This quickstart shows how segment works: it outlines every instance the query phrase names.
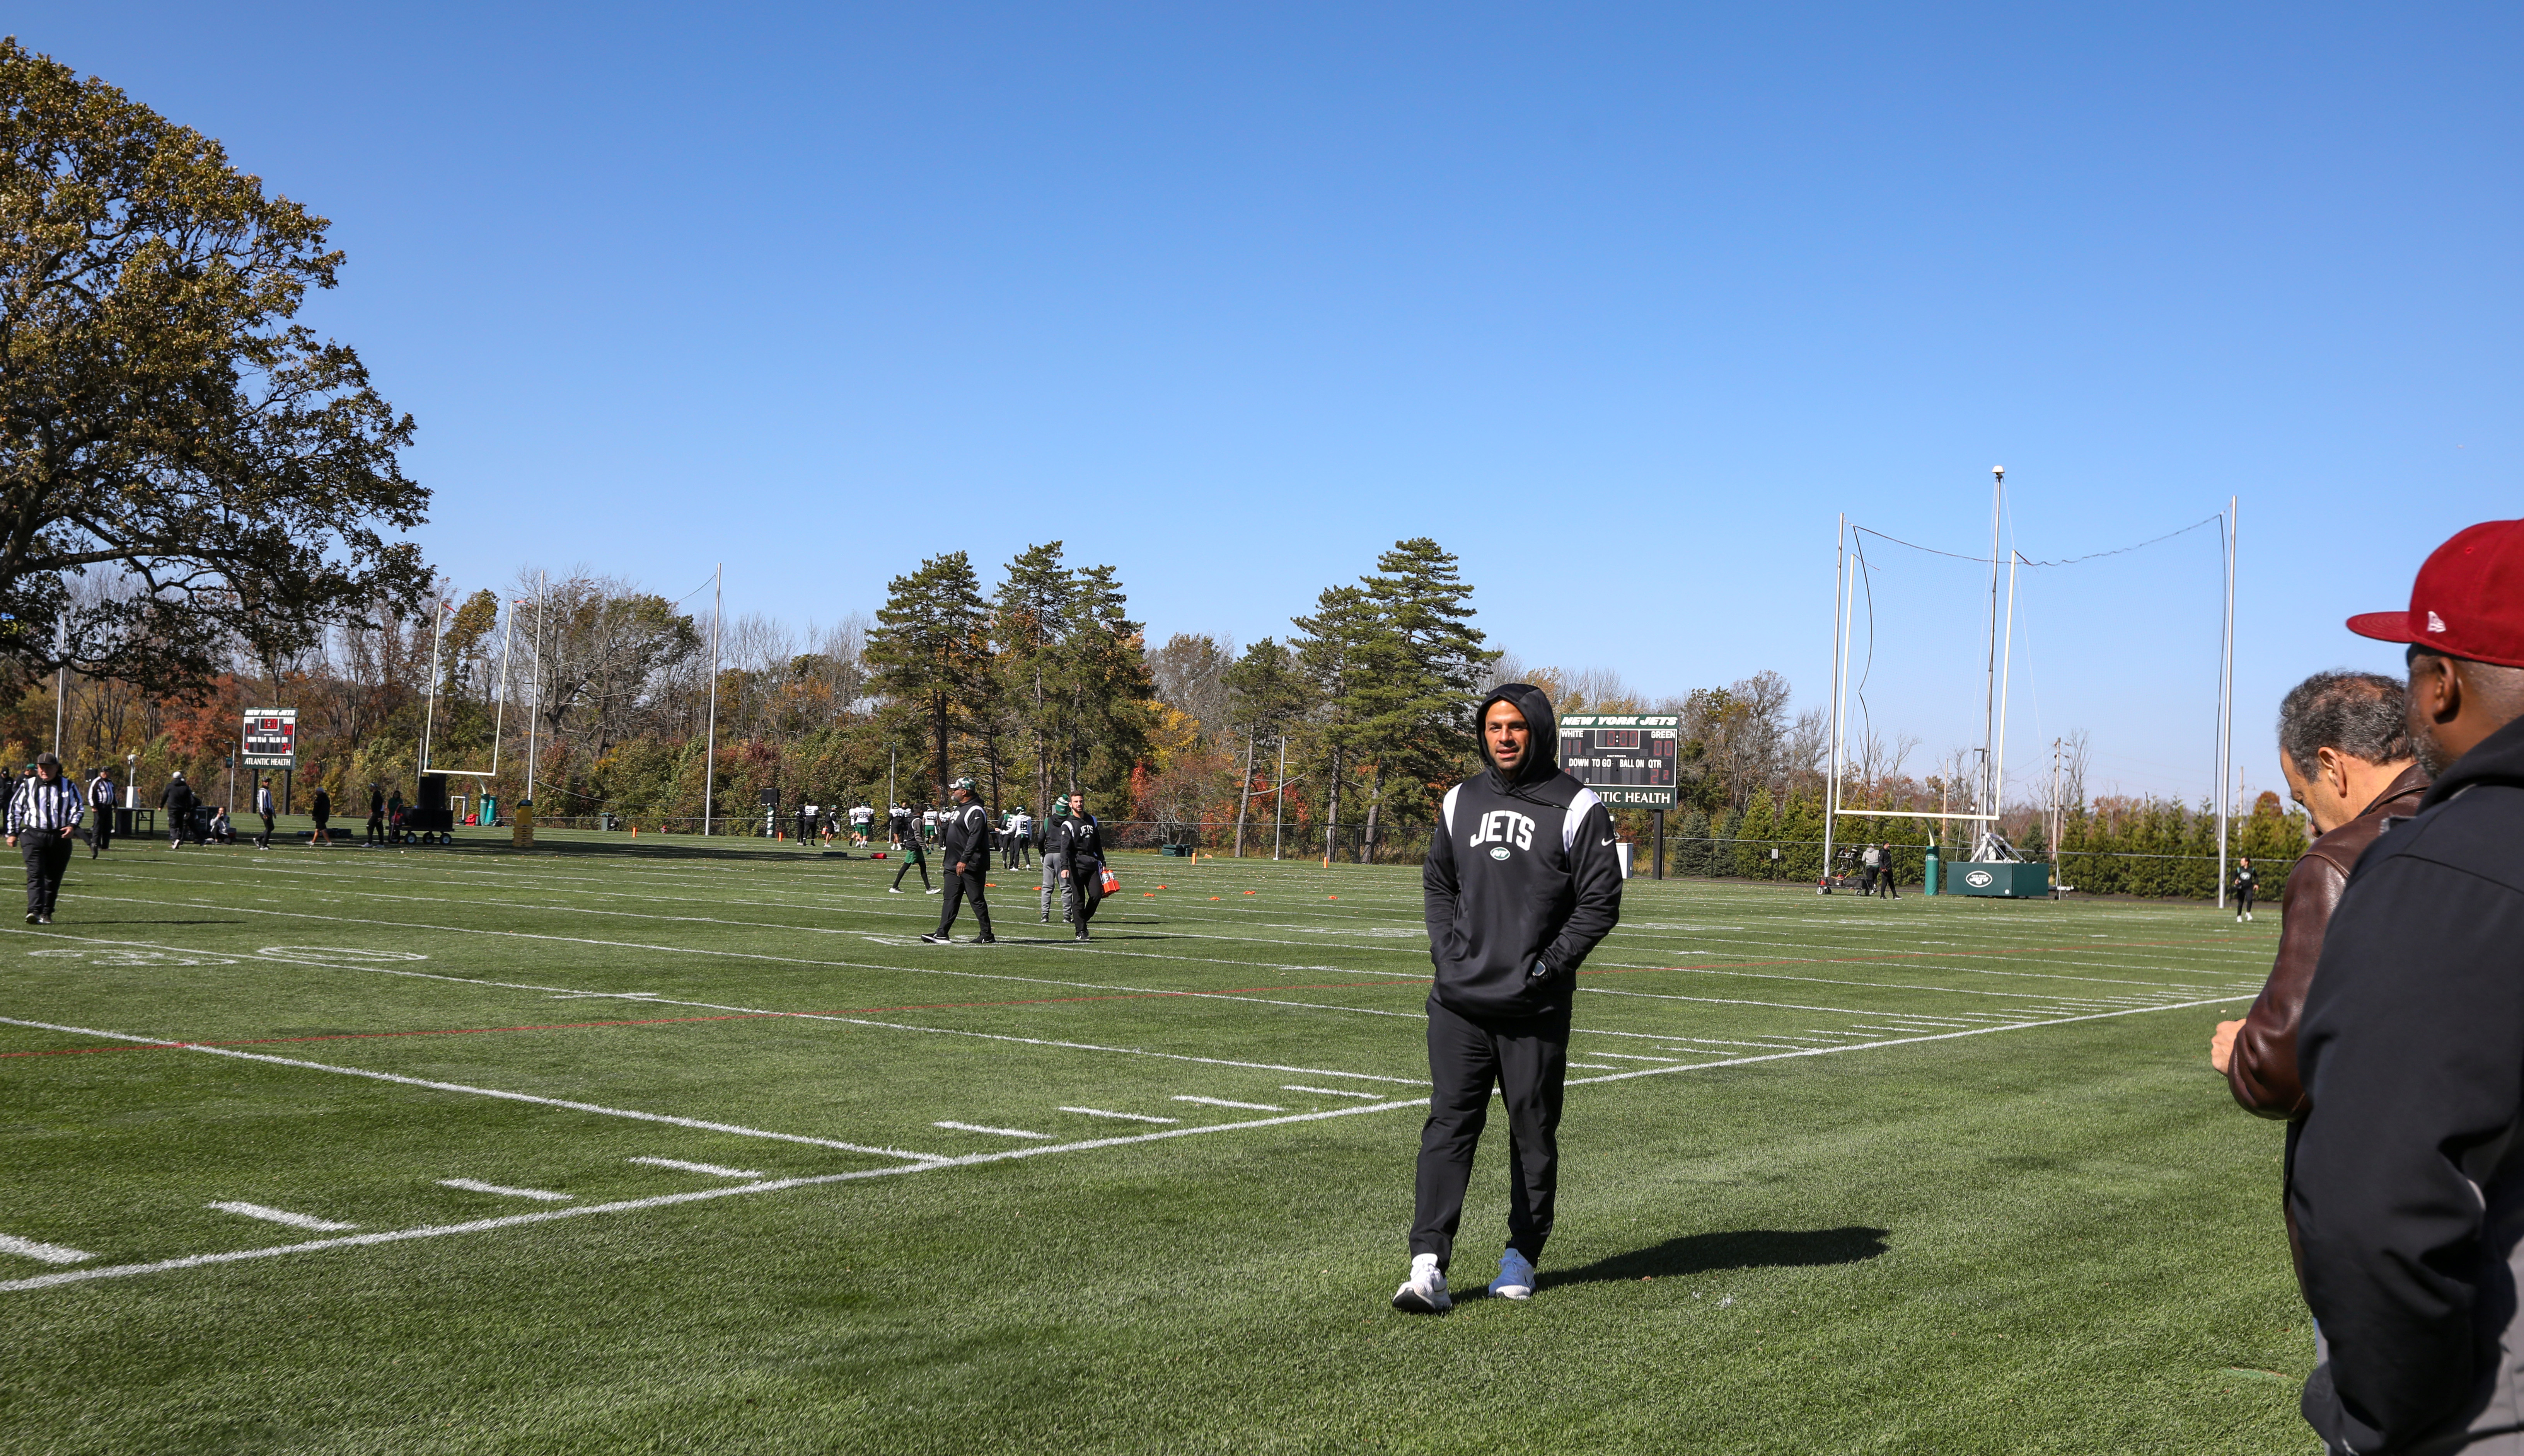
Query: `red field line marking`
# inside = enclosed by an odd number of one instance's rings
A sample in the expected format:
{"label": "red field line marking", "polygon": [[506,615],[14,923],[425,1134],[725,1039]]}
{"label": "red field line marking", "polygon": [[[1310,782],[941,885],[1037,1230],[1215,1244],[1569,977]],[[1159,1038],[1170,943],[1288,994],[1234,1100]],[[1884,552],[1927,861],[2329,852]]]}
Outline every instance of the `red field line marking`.
{"label": "red field line marking", "polygon": [[939,1009],[965,1009],[1160,998],[1181,998],[1282,992],[1349,989],[1390,990],[1391,982],[1242,988],[1222,992],[1156,991],[1122,995],[914,1004],[808,1012],[759,1012],[666,1018],[625,1019],[566,1023],[331,1034],[212,1042],[172,1042],[0,1052],[0,1058],[94,1054],[108,1052],[276,1044],[356,1040],[697,1024],[748,1019],[776,1019],[824,1016],[857,1016]]}

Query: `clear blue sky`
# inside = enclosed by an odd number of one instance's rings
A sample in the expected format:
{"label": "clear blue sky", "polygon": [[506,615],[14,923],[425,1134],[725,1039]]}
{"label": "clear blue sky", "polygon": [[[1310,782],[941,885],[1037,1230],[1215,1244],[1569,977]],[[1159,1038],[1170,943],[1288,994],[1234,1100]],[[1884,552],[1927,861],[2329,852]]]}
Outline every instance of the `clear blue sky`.
{"label": "clear blue sky", "polygon": [[[731,609],[826,620],[878,604],[886,577],[953,548],[992,567],[1039,539],[1116,565],[1151,630],[1269,635],[1398,536],[1429,534],[1461,555],[1492,637],[1529,661],[1609,666],[1655,693],[1778,668],[1814,704],[1826,687],[1835,512],[1925,545],[1986,551],[1990,464],[2009,466],[2017,546],[2048,558],[2132,543],[2242,501],[2238,753],[2254,785],[2271,784],[2269,713],[2305,670],[2399,661],[2339,628],[2348,612],[2400,605],[2427,548],[2468,521],[2519,512],[2520,12],[2513,6],[1403,6],[233,7],[89,3],[22,15],[20,39],[225,140],[239,164],[329,218],[351,264],[314,321],[356,345],[421,432],[407,467],[437,493],[425,548],[464,588],[582,562],[678,595],[726,560]],[[2027,589],[2010,769],[2037,766],[2037,738],[2084,725],[2097,744],[2095,788],[2208,792],[2217,549],[2199,534]],[[1875,720],[1928,740],[1912,766],[1978,735],[1982,579],[1918,560],[1878,598]]]}

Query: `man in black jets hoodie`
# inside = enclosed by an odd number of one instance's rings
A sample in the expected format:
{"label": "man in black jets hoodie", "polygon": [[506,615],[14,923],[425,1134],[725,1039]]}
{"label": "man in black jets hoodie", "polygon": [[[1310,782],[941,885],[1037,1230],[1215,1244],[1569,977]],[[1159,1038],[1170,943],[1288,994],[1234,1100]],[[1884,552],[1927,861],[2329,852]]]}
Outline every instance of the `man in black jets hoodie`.
{"label": "man in black jets hoodie", "polygon": [[978,799],[978,784],[971,777],[958,778],[950,788],[955,806],[942,818],[944,856],[949,866],[939,929],[920,938],[926,944],[950,944],[952,927],[961,901],[969,898],[981,931],[972,944],[995,945],[985,894],[990,856],[989,813]]}
{"label": "man in black jets hoodie", "polygon": [[1447,792],[1424,870],[1425,909],[1435,975],[1427,1009],[1432,1093],[1417,1165],[1410,1277],[1392,1298],[1397,1310],[1434,1314],[1452,1307],[1444,1279],[1493,1085],[1498,1084],[1508,1118],[1511,1160],[1510,1238],[1490,1292],[1512,1299],[1530,1297],[1537,1260],[1553,1225],[1557,1148],[1575,975],[1583,958],[1618,922],[1622,878],[1609,812],[1595,795],[1558,767],[1554,712],[1544,693],[1514,683],[1494,690],[1477,714],[1486,771]]}
{"label": "man in black jets hoodie", "polygon": [[2524,1274],[2524,519],[2473,525],[2438,549],[2419,571],[2407,610],[2353,617],[2353,632],[2410,645],[2407,722],[2420,763],[2436,776],[2412,818],[2392,820],[2354,868],[2330,924],[2303,1011],[2298,1057],[2311,1108],[2292,1137],[2289,1203],[2301,1240],[2306,1297],[2318,1323],[2317,1365],[2302,1392],[2303,1413],[2335,1453],[2524,1453],[2524,1323],[2517,1300]]}

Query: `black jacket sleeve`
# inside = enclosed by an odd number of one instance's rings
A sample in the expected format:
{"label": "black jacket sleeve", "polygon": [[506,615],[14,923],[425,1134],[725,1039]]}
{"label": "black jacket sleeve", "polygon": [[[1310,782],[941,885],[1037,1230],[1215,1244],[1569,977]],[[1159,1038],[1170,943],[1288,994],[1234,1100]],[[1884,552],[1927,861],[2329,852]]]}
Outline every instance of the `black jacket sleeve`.
{"label": "black jacket sleeve", "polygon": [[1541,957],[1555,975],[1573,975],[1592,949],[1618,923],[1623,880],[1609,809],[1599,802],[1590,806],[1578,825],[1570,849],[1577,898],[1576,906],[1558,934]]}
{"label": "black jacket sleeve", "polygon": [[2524,1080],[2524,984],[2516,947],[2524,945],[2524,894],[2465,869],[2407,851],[2362,864],[2330,927],[2300,1026],[2299,1066],[2313,1104],[2299,1140],[2289,1200],[2302,1239],[2306,1296],[2330,1347],[2329,1380],[2307,1383],[2304,1414],[2327,1441],[2362,1452],[2400,1451],[2421,1433],[2464,1415],[2490,1377],[2511,1294],[2502,1238],[2489,1237],[2486,1184],[2515,1139]]}
{"label": "black jacket sleeve", "polygon": [[1440,967],[1459,955],[1460,949],[1454,942],[1460,885],[1454,853],[1452,828],[1442,817],[1434,829],[1424,865],[1424,910],[1432,962]]}

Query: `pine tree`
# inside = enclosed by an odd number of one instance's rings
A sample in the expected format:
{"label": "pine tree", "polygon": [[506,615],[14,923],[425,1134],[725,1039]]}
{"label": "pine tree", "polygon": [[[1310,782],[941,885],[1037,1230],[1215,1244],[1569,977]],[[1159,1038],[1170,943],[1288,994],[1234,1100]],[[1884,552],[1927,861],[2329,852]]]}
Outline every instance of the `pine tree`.
{"label": "pine tree", "polygon": [[1069,600],[1068,631],[1061,644],[1067,728],[1063,745],[1070,792],[1079,792],[1083,780],[1103,795],[1122,795],[1145,753],[1148,729],[1156,708],[1154,683],[1145,660],[1143,624],[1128,619],[1126,597],[1111,565],[1100,565],[1078,570]]}
{"label": "pine tree", "polygon": [[1068,723],[1063,647],[1069,637],[1074,575],[1063,559],[1063,542],[1030,547],[1010,561],[994,603],[993,629],[1002,700],[1019,719],[1034,749],[1035,764],[1034,796],[1038,813],[1046,815],[1053,792],[1051,767],[1056,755],[1066,762],[1066,752],[1054,752]]}
{"label": "pine tree", "polygon": [[1369,671],[1354,676],[1353,690],[1362,749],[1373,762],[1361,860],[1370,854],[1385,804],[1385,787],[1390,777],[1420,787],[1424,800],[1433,800],[1436,783],[1455,777],[1479,740],[1472,714],[1488,669],[1500,655],[1483,647],[1483,634],[1471,624],[1470,589],[1457,575],[1457,559],[1428,537],[1403,540],[1379,558],[1377,573],[1361,580],[1376,620]]}
{"label": "pine tree", "polygon": [[949,738],[984,692],[983,678],[989,669],[986,604],[966,553],[958,552],[927,559],[911,576],[894,578],[864,652],[876,687],[917,717],[932,739],[935,757],[931,794],[941,794],[949,778]]}
{"label": "pine tree", "polygon": [[1315,615],[1291,619],[1302,635],[1294,642],[1298,661],[1312,687],[1319,706],[1315,735],[1326,756],[1322,765],[1325,848],[1327,859],[1336,847],[1344,779],[1354,752],[1364,741],[1356,695],[1361,681],[1384,655],[1377,645],[1378,622],[1372,602],[1361,587],[1331,587],[1320,593]]}
{"label": "pine tree", "polygon": [[[1252,644],[1222,677],[1229,695],[1231,725],[1246,737],[1244,778],[1239,798],[1235,853],[1242,855],[1244,827],[1250,809],[1259,742],[1286,734],[1311,705],[1307,685],[1289,650],[1269,637]],[[1285,786],[1275,786],[1274,793],[1285,793]]]}

